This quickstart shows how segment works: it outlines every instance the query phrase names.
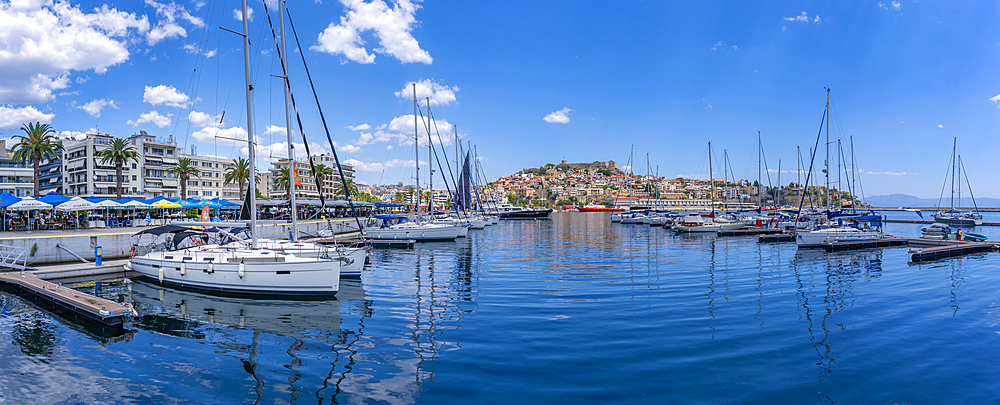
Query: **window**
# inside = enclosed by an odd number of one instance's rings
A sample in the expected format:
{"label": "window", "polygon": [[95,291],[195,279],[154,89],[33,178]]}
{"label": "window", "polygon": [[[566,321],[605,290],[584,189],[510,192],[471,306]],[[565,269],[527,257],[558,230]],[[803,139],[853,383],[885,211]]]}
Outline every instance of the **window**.
{"label": "window", "polygon": [[136,163],[132,163],[131,166],[132,169],[136,169],[137,168]]}
{"label": "window", "polygon": [[136,175],[132,175],[132,180],[135,181],[137,180],[137,176]]}
{"label": "window", "polygon": [[188,185],[197,186],[199,182],[195,180],[189,180],[188,183]]}
{"label": "window", "polygon": [[198,195],[198,191],[191,191],[188,193],[192,196],[196,196]]}

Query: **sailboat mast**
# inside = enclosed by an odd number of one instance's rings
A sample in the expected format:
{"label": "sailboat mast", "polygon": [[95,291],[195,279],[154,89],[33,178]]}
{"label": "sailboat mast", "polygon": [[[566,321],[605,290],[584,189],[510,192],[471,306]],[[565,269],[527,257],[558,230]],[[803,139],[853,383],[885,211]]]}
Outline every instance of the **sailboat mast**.
{"label": "sailboat mast", "polygon": [[[838,163],[837,164],[837,171],[838,175],[837,180],[837,184],[838,194],[842,193],[841,170],[841,158],[842,154],[841,139],[838,138],[837,141],[838,146],[836,150]],[[841,201],[841,197],[840,199],[838,195],[838,201]],[[841,209],[842,207],[842,201],[841,204]]]}
{"label": "sailboat mast", "polygon": [[[299,240],[299,230],[297,224],[297,210],[295,186],[295,181],[297,177],[297,173],[292,135],[291,114],[289,95],[290,93],[287,64],[287,55],[285,39],[284,10],[285,4],[283,0],[279,1],[279,23],[281,39],[281,55],[283,67],[286,67],[284,71],[284,98],[286,114],[286,131],[288,146],[289,168],[289,197],[292,227],[292,241]],[[322,184],[318,193],[322,194]]]}
{"label": "sailboat mast", "polygon": [[420,215],[420,206],[421,198],[420,193],[419,170],[419,151],[418,134],[417,111],[418,106],[417,102],[415,85],[416,85],[415,81],[412,85],[414,100],[414,130],[415,152],[415,175],[416,205],[416,214]]}
{"label": "sailboat mast", "polygon": [[[454,124],[453,127],[455,143],[455,166],[456,168],[455,173],[457,176],[457,178],[453,179],[456,189],[455,196],[458,196],[459,191],[459,182],[461,179],[461,170],[459,162],[460,161],[459,146],[457,127],[457,124]],[[464,211],[465,206],[462,210]],[[455,202],[453,200],[453,205]]]}
{"label": "sailboat mast", "polygon": [[826,206],[828,211],[831,209],[830,205],[831,201],[830,198],[830,194],[829,155],[830,142],[829,141],[829,131],[830,105],[829,101],[830,97],[830,90],[831,89],[827,88],[827,96],[826,111],[827,115],[826,124],[826,149],[825,171],[826,183]]}
{"label": "sailboat mast", "polygon": [[429,191],[430,195],[429,200],[428,213],[433,212],[433,203],[434,199],[433,192],[433,162],[434,160],[432,150],[432,145],[430,129],[430,114],[429,96],[426,99],[426,104],[428,111],[428,122],[427,126],[428,146],[428,163]]}
{"label": "sailboat mast", "polygon": [[952,169],[951,180],[951,193],[950,202],[951,210],[954,211],[955,205],[954,206],[955,183],[955,167],[957,163],[956,160],[957,137],[953,137],[953,142]]}
{"label": "sailboat mast", "polygon": [[727,151],[728,150],[724,149],[724,181],[723,185],[724,195],[724,210],[728,212],[728,188],[729,190],[728,183],[728,156]]}
{"label": "sailboat mast", "polygon": [[758,131],[758,185],[757,189],[758,199],[758,211],[760,211],[763,206],[762,201],[762,195],[761,191],[762,183],[762,147],[760,131]]}
{"label": "sailboat mast", "polygon": [[247,108],[247,128],[249,164],[249,183],[247,193],[254,197],[249,198],[250,202],[251,228],[251,249],[257,249],[257,214],[255,193],[256,191],[256,167],[255,163],[256,157],[254,144],[252,104],[251,91],[252,93],[249,48],[248,25],[248,13],[246,0],[242,0],[242,33],[244,49],[245,77]]}
{"label": "sailboat mast", "polygon": [[775,206],[780,206],[781,204],[780,198],[781,188],[781,182],[780,178],[781,174],[781,161],[779,158],[778,167],[777,182],[777,186],[775,200]]}
{"label": "sailboat mast", "polygon": [[797,168],[796,172],[797,174],[797,178],[796,185],[799,190],[800,201],[799,203],[800,207],[802,203],[801,201],[804,196],[804,189],[801,183],[801,155],[800,146],[797,146],[797,158],[796,162],[797,164]]}
{"label": "sailboat mast", "polygon": [[856,187],[856,174],[857,170],[853,144],[853,135],[850,138],[850,145],[852,158],[851,161],[851,172],[852,170],[851,179],[851,193],[852,209],[856,208],[854,204],[855,198],[855,194],[857,194]]}
{"label": "sailboat mast", "polygon": [[958,197],[958,207],[960,211],[962,207],[961,199],[962,185],[962,162],[961,155],[958,155],[957,160],[958,158],[957,173],[958,185],[957,189]]}
{"label": "sailboat mast", "polygon": [[710,176],[710,183],[711,189],[710,202],[712,213],[715,213],[714,208],[715,186],[713,173],[712,166],[712,160],[711,143],[709,140],[708,145],[709,160]]}

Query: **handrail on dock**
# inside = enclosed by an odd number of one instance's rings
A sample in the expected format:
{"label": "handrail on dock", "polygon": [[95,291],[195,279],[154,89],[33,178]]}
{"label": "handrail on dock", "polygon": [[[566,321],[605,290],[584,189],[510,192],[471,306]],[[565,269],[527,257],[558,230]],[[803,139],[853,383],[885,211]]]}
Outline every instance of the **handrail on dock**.
{"label": "handrail on dock", "polygon": [[0,244],[0,267],[6,267],[20,270],[23,272],[26,268],[26,264],[27,254],[24,249],[20,247]]}

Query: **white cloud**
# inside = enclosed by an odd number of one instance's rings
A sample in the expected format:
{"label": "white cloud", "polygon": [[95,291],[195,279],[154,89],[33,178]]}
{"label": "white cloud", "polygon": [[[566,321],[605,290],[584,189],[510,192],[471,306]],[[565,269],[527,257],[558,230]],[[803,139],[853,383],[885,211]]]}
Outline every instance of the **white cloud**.
{"label": "white cloud", "polygon": [[349,129],[352,131],[357,131],[368,130],[372,127],[368,124],[359,124],[361,125],[353,126],[346,126],[345,128]]}
{"label": "white cloud", "polygon": [[206,59],[213,57],[217,55],[217,49],[215,49],[203,52],[201,48],[194,44],[184,44],[181,48],[192,54],[200,54],[204,55]]}
{"label": "white cloud", "polygon": [[[803,11],[799,15],[791,17],[785,17],[782,19],[786,21],[799,22],[811,22],[818,23],[823,20],[817,15],[811,18],[808,16],[807,12]],[[785,27],[783,27],[784,32]]]}
{"label": "white cloud", "polygon": [[100,117],[100,113],[102,109],[108,106],[116,109],[118,108],[115,104],[114,100],[106,99],[96,99],[88,103],[75,107],[85,111],[92,116],[96,117]]}
{"label": "white cloud", "polygon": [[938,128],[943,128],[943,125],[942,124],[938,124],[937,127]]}
{"label": "white cloud", "polygon": [[898,11],[900,10],[901,6],[901,4],[897,1],[892,1],[891,4],[892,8]]}
{"label": "white cloud", "polygon": [[[232,15],[235,20],[243,22],[243,16],[242,9],[233,9]],[[248,6],[247,9],[248,21],[251,22],[253,21],[253,12],[254,12],[253,8]]]}
{"label": "white cloud", "polygon": [[563,124],[571,122],[570,121],[569,113],[573,110],[569,108],[564,108],[562,109],[551,113],[547,115],[543,118],[545,122],[552,123],[561,123]]}
{"label": "white cloud", "polygon": [[[422,105],[429,96],[431,105],[449,105],[456,100],[455,92],[460,91],[457,86],[450,87],[441,83],[435,82],[431,79],[426,79],[416,82],[416,97]],[[414,96],[413,82],[408,82],[401,91],[393,93],[398,97],[409,100]]]}
{"label": "white cloud", "polygon": [[222,117],[221,114],[217,115],[212,115],[207,113],[195,111],[191,111],[187,117],[190,123],[197,128],[216,127],[220,127],[223,125],[221,121]]}
{"label": "white cloud", "polygon": [[709,50],[713,51],[717,51],[718,49],[719,48],[724,46],[723,42],[721,41],[719,41]]}
{"label": "white cloud", "polygon": [[897,172],[879,172],[869,171],[858,169],[857,172],[861,174],[876,175],[898,176],[915,175],[919,173]]}
{"label": "white cloud", "polygon": [[[257,156],[268,160],[272,162],[282,158],[287,158],[288,154],[288,142],[278,142],[268,145],[257,146]],[[293,141],[295,159],[303,161],[307,160],[307,156],[304,144]],[[309,146],[312,154],[316,155],[326,153],[330,153],[327,148],[315,142],[310,142]],[[248,155],[248,149],[244,147],[240,150],[244,155]]]}
{"label": "white cloud", "polygon": [[344,164],[352,166],[356,171],[365,172],[381,172],[388,168],[399,167],[412,167],[416,164],[414,160],[406,160],[394,159],[383,162],[376,162],[370,163],[361,161],[356,159],[351,158],[344,161]]}
{"label": "white cloud", "polygon": [[241,127],[221,128],[207,127],[190,134],[196,139],[202,142],[223,145],[245,145],[247,141],[247,131]]}
{"label": "white cloud", "polygon": [[96,128],[91,128],[85,131],[78,131],[66,130],[58,132],[58,137],[62,139],[67,139],[82,140],[86,138],[86,133],[94,133],[98,132]]}
{"label": "white cloud", "polygon": [[1000,94],[996,95],[996,96],[989,98],[989,102],[990,101],[997,103],[997,108],[1000,108]]}
{"label": "white cloud", "polygon": [[347,10],[346,15],[341,17],[339,24],[333,22],[319,34],[317,41],[310,49],[335,55],[340,54],[352,61],[365,64],[375,63],[375,55],[369,52],[360,33],[371,30],[378,39],[380,47],[373,49],[373,52],[393,57],[404,63],[418,63],[431,64],[433,60],[428,52],[420,48],[417,40],[412,36],[411,31],[417,23],[414,15],[420,7],[414,0],[399,0],[391,7],[382,0],[373,0],[369,2],[362,0],[340,0]]}
{"label": "white cloud", "polygon": [[20,128],[23,124],[31,122],[51,123],[52,118],[54,118],[55,114],[47,114],[42,112],[31,106],[16,108],[10,105],[0,105],[0,128]]}
{"label": "white cloud", "polygon": [[157,110],[153,110],[148,113],[141,114],[138,120],[128,120],[126,124],[136,127],[144,123],[151,123],[161,128],[170,124],[172,114],[162,115]]}
{"label": "white cloud", "polygon": [[150,29],[147,17],[119,11],[106,5],[93,9],[92,13],[84,13],[80,7],[61,2],[53,4],[48,2],[15,2],[8,4],[0,3],[0,54],[0,101],[19,104],[51,101],[54,97],[54,92],[69,87],[71,72],[91,70],[102,75],[108,68],[128,60],[127,37],[134,32],[144,33]]}
{"label": "white cloud", "polygon": [[178,91],[172,86],[160,85],[155,87],[145,86],[143,101],[155,105],[165,105],[175,107],[187,107],[190,103],[190,97],[185,94]]}
{"label": "white cloud", "polygon": [[[413,145],[414,123],[414,115],[409,114],[394,118],[386,128],[387,132],[378,131],[371,139],[363,133],[356,144],[364,145],[362,141],[375,142],[395,140],[401,145]],[[446,146],[451,144],[452,137],[450,131],[453,125],[446,120],[440,119],[435,119],[431,126],[431,137],[435,145],[445,144]],[[426,128],[427,120],[425,115],[422,119],[418,117],[418,141],[420,145],[426,146],[428,141]]]}
{"label": "white cloud", "polygon": [[357,146],[348,144],[343,146],[338,146],[338,150],[348,153],[355,153],[359,152],[363,149]]}
{"label": "white cloud", "polygon": [[149,32],[147,38],[148,45],[154,45],[162,40],[177,37],[187,37],[187,32],[184,28],[180,26],[179,21],[182,20],[195,27],[203,27],[204,23],[201,19],[190,14],[184,7],[173,2],[167,4],[158,2],[151,0],[145,0],[145,3],[155,9],[157,14],[161,18],[157,23]]}
{"label": "white cloud", "polygon": [[[265,129],[265,130],[262,136],[266,136],[268,135],[275,134],[286,135],[286,127],[284,127],[273,125],[268,125]],[[293,133],[294,135],[294,130]]]}

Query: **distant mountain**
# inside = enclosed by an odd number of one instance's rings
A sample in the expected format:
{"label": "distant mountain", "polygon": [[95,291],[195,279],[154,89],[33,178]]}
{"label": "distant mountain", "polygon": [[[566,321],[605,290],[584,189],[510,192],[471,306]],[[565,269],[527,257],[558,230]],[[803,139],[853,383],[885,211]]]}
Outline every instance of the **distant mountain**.
{"label": "distant mountain", "polygon": [[[939,198],[920,198],[915,196],[903,194],[891,194],[889,195],[883,195],[868,197],[865,202],[874,206],[881,207],[933,207],[937,206],[939,202]],[[1000,198],[976,198],[975,202],[980,207],[1000,207]],[[971,199],[967,197],[962,197],[962,205],[968,207],[973,205]],[[941,201],[941,205],[948,205],[950,201],[946,198]]]}

